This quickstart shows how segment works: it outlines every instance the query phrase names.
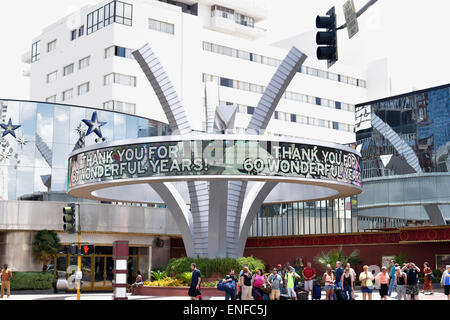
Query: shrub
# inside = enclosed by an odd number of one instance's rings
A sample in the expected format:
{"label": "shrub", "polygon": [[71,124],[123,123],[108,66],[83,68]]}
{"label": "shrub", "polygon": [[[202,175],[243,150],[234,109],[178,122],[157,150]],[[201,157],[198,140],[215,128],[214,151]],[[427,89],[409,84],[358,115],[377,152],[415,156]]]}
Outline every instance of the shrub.
{"label": "shrub", "polygon": [[354,267],[358,265],[361,265],[362,261],[359,255],[359,250],[355,250],[351,252],[348,256],[344,255],[342,245],[337,250],[333,250],[326,252],[322,252],[313,258],[324,270],[329,263],[334,270],[337,261],[341,261],[341,266],[345,267],[347,262],[351,264]]}
{"label": "shrub", "polygon": [[165,271],[152,271],[151,274],[151,279],[156,280],[161,280],[167,277],[167,272]]}
{"label": "shrub", "polygon": [[46,290],[52,288],[53,280],[53,273],[49,272],[13,272],[13,275],[11,279],[11,290]]}
{"label": "shrub", "polygon": [[173,277],[186,272],[192,273],[190,267],[191,263],[195,263],[202,274],[202,278],[210,278],[215,273],[219,274],[222,277],[229,273],[232,268],[238,273],[242,268],[244,264],[247,264],[252,272],[256,272],[257,269],[262,269],[264,272],[265,266],[263,261],[252,256],[250,257],[243,257],[238,259],[230,258],[215,258],[213,259],[202,257],[193,258],[189,257],[175,258],[170,260],[166,270],[168,275]]}
{"label": "shrub", "polygon": [[190,285],[192,278],[192,273],[190,272],[184,272],[182,273],[177,275],[177,278],[185,284],[188,285]]}
{"label": "shrub", "polygon": [[33,254],[39,262],[43,264],[43,271],[46,272],[46,267],[54,258],[61,248],[60,240],[58,234],[54,231],[44,230],[37,232],[33,240],[33,245],[32,250]]}
{"label": "shrub", "polygon": [[[242,257],[237,259],[239,266],[239,270],[242,270],[244,264],[246,264],[248,265],[251,272],[255,274],[258,269],[262,269],[262,270],[264,274],[265,268],[265,266],[263,261],[252,256],[248,257]],[[235,271],[238,272],[240,271]]]}
{"label": "shrub", "polygon": [[172,278],[167,277],[165,278],[160,280],[152,281],[145,281],[144,284],[145,286],[162,287],[177,287],[184,286],[184,285],[180,280]]}
{"label": "shrub", "polygon": [[410,262],[409,261],[409,259],[405,253],[400,252],[393,258],[395,262],[395,263],[399,264],[400,267],[402,267],[404,263]]}

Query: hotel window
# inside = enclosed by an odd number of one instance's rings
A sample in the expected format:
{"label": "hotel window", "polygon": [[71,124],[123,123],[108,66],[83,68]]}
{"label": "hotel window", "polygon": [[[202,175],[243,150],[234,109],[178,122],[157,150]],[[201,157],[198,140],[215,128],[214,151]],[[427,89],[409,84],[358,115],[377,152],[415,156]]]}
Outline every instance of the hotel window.
{"label": "hotel window", "polygon": [[122,57],[130,59],[134,59],[134,57],[132,54],[133,50],[132,49],[116,46],[114,46],[114,55],[120,57]]}
{"label": "hotel window", "polygon": [[71,31],[71,41],[75,40],[77,36],[77,29],[75,29]]}
{"label": "hotel window", "polygon": [[104,103],[103,104],[103,108],[109,110],[110,110],[127,113],[131,114],[135,114],[136,112],[136,106],[134,103],[130,103],[112,100],[111,100]]}
{"label": "hotel window", "polygon": [[63,76],[66,76],[72,73],[73,73],[74,69],[74,65],[73,63],[69,65],[65,67],[64,66],[63,72]]}
{"label": "hotel window", "polygon": [[36,61],[40,60],[40,41],[38,41],[32,44],[31,58],[31,61],[32,63]]}
{"label": "hotel window", "polygon": [[104,7],[104,25],[106,26],[111,24],[114,23],[114,8],[115,10],[114,2],[113,2],[106,4]]}
{"label": "hotel window", "polygon": [[290,121],[293,122],[297,122],[296,116],[297,117],[295,114],[291,114],[290,117]]}
{"label": "hotel window", "polygon": [[256,107],[248,106],[247,107],[247,114],[254,114],[255,108]]}
{"label": "hotel window", "polygon": [[336,81],[338,81],[338,75],[334,73],[330,72],[328,72],[328,79]]}
{"label": "hotel window", "polygon": [[47,45],[47,52],[50,52],[56,49],[56,40],[54,40],[50,42]]}
{"label": "hotel window", "polygon": [[333,129],[338,130],[339,130],[339,123],[338,122],[334,122],[333,120]]}
{"label": "hotel window", "polygon": [[71,89],[64,91],[62,94],[62,101],[66,101],[72,99],[73,95],[73,89]]}
{"label": "hotel window", "polygon": [[136,87],[136,77],[128,75],[121,74],[115,73],[110,73],[112,74],[105,75],[104,78],[104,85],[108,85],[112,83]]}
{"label": "hotel window", "polygon": [[220,80],[220,84],[221,86],[225,86],[228,87],[233,88],[233,81],[232,79],[224,78],[221,77]]}
{"label": "hotel window", "polygon": [[53,95],[53,96],[46,98],[46,102],[51,102],[49,103],[54,102],[52,103],[56,102],[56,95]]}
{"label": "hotel window", "polygon": [[84,35],[84,25],[82,26],[78,29],[78,37],[80,37]]}
{"label": "hotel window", "polygon": [[116,1],[115,20],[116,23],[123,24],[129,26],[133,25],[132,24],[132,5],[120,1]]}
{"label": "hotel window", "polygon": [[52,72],[48,74],[47,75],[47,83],[50,83],[56,80],[57,80],[57,71],[53,71],[55,72]]}
{"label": "hotel window", "polygon": [[104,102],[103,104],[103,108],[107,110],[114,110],[114,103],[111,99],[111,101]]}
{"label": "hotel window", "polygon": [[90,56],[87,57],[80,60],[79,61],[79,69],[83,69],[88,67],[90,64]]}
{"label": "hotel window", "polygon": [[112,1],[104,6],[92,12],[87,15],[87,35],[115,22],[121,24],[129,26],[133,25],[132,24],[132,16],[133,6],[129,4],[119,1]]}
{"label": "hotel window", "polygon": [[321,98],[321,106],[328,107],[329,107],[329,100],[327,99]]}
{"label": "hotel window", "polygon": [[337,102],[336,100],[335,106],[336,104],[336,109],[341,109],[341,102]]}
{"label": "hotel window", "polygon": [[170,34],[174,34],[174,24],[172,24],[164,22],[149,18],[149,29]]}
{"label": "hotel window", "polygon": [[211,17],[218,16],[222,17],[227,19],[234,20],[234,11],[235,10],[216,5],[213,5],[211,8]]}
{"label": "hotel window", "polygon": [[89,92],[90,91],[90,87],[89,82],[82,84],[78,86],[78,95],[83,95]]}
{"label": "hotel window", "polygon": [[235,22],[242,25],[252,27],[254,27],[254,18],[237,13],[235,15]]}
{"label": "hotel window", "polygon": [[242,59],[249,60],[250,60],[250,53],[245,51],[239,50],[238,53],[238,57]]}

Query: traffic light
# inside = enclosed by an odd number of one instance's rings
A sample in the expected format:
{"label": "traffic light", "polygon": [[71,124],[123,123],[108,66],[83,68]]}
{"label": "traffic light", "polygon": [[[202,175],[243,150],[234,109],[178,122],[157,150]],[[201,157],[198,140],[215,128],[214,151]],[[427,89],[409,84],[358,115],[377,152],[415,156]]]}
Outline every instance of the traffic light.
{"label": "traffic light", "polygon": [[328,60],[328,69],[338,60],[337,43],[337,32],[336,19],[335,8],[333,7],[327,12],[327,16],[316,16],[316,28],[321,29],[326,28],[326,31],[321,31],[317,32],[316,37],[316,42],[319,46],[317,49],[317,58],[320,60]]}
{"label": "traffic light", "polygon": [[78,245],[76,244],[70,244],[69,247],[68,253],[71,255],[77,255],[78,253]]}
{"label": "traffic light", "polygon": [[94,254],[95,247],[93,246],[95,245],[91,245],[87,244],[89,245],[81,245],[81,250],[80,254],[83,255],[90,255]]}
{"label": "traffic light", "polygon": [[72,203],[71,203],[64,207],[63,208],[63,215],[64,231],[65,231],[69,233],[75,233],[76,231],[76,223],[75,219],[76,211],[76,204]]}

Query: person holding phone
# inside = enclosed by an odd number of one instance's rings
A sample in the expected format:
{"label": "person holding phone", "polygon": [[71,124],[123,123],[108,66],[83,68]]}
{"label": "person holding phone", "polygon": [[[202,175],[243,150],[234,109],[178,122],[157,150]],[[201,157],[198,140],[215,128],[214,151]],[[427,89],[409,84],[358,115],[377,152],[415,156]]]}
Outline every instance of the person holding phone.
{"label": "person holding phone", "polygon": [[418,275],[420,271],[420,269],[412,262],[411,262],[407,264],[400,270],[406,273],[407,277],[407,282],[406,293],[408,300],[410,300],[412,295],[414,296],[414,300],[419,300]]}

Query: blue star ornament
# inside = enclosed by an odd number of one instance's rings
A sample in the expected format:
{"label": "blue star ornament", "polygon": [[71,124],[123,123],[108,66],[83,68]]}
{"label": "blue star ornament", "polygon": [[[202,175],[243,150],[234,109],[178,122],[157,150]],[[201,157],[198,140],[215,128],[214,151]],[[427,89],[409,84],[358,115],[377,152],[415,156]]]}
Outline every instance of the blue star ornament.
{"label": "blue star ornament", "polygon": [[4,129],[4,131],[2,135],[2,137],[4,137],[9,134],[10,134],[15,138],[16,138],[15,131],[17,129],[22,126],[20,125],[13,125],[11,119],[12,118],[9,118],[9,122],[6,124],[0,124],[0,127]]}
{"label": "blue star ornament", "polygon": [[86,135],[87,136],[89,136],[93,131],[99,138],[103,138],[103,136],[101,131],[101,127],[108,123],[106,122],[100,122],[98,119],[97,112],[93,112],[93,114],[91,120],[85,119],[81,120],[89,127]]}

